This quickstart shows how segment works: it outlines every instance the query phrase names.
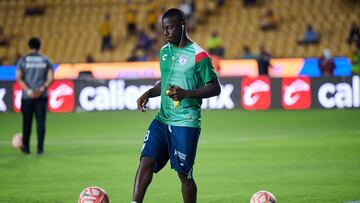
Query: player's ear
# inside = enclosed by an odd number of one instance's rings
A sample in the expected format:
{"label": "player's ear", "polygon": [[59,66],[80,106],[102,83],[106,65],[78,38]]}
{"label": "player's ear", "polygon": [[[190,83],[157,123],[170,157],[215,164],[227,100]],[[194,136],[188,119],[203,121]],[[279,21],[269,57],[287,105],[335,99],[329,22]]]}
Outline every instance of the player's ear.
{"label": "player's ear", "polygon": [[181,23],[182,30],[184,31],[186,23],[187,22],[183,21]]}

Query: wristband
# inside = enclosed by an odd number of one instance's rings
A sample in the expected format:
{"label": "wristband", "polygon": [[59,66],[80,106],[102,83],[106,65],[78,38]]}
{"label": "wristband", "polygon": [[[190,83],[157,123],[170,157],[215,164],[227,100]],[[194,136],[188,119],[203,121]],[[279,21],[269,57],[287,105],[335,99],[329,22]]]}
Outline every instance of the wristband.
{"label": "wristband", "polygon": [[28,95],[30,95],[32,91],[33,90],[29,89],[26,91]]}

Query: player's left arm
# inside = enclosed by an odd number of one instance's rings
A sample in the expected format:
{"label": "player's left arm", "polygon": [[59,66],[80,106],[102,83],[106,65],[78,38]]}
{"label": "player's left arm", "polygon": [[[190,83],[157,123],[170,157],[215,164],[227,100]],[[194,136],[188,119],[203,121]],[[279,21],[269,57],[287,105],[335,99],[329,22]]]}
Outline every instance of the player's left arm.
{"label": "player's left arm", "polygon": [[48,71],[47,75],[47,79],[44,83],[43,86],[46,90],[48,88],[53,81],[54,79],[54,71],[51,67]]}
{"label": "player's left arm", "polygon": [[172,90],[171,91],[168,95],[170,98],[176,101],[180,101],[185,98],[207,98],[219,95],[221,93],[221,89],[218,78],[215,78],[204,85],[204,86],[194,90],[185,90],[178,86],[174,85],[170,88]]}
{"label": "player's left arm", "polygon": [[38,93],[38,98],[43,92],[47,91],[46,90],[50,85],[53,82],[54,78],[54,73],[52,64],[50,62],[46,62],[48,63],[48,67],[47,76],[45,82],[41,85],[37,91]]}

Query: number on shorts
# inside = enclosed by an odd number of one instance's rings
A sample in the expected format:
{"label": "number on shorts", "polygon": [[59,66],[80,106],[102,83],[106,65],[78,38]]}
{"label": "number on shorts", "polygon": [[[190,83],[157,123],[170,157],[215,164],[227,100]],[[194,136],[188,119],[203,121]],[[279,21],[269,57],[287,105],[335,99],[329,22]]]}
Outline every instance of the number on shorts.
{"label": "number on shorts", "polygon": [[149,138],[150,130],[148,130],[144,138],[144,144]]}
{"label": "number on shorts", "polygon": [[145,147],[146,143],[146,142],[149,138],[150,130],[148,130],[144,138],[144,143],[141,150],[142,152]]}

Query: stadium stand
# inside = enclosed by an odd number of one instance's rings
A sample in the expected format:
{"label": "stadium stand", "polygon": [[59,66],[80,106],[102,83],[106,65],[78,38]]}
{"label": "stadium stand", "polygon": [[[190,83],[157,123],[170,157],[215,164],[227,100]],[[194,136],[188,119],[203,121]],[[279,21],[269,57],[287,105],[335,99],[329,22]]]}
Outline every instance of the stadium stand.
{"label": "stadium stand", "polygon": [[[258,5],[251,7],[244,7],[241,0],[227,0],[223,6],[218,7],[215,0],[198,0],[194,2],[196,7],[195,18],[198,24],[190,36],[202,46],[213,31],[217,31],[222,39],[225,50],[225,58],[241,58],[243,45],[248,45],[257,54],[260,44],[264,45],[274,57],[316,57],[320,56],[324,48],[329,48],[334,56],[347,56],[352,52],[346,40],[352,22],[359,22],[360,16],[360,3],[348,0],[288,0],[280,1],[276,0],[258,1]],[[43,52],[53,59],[55,63],[66,63],[85,62],[89,53],[99,62],[106,62],[125,61],[131,54],[136,42],[136,35],[129,36],[126,32],[125,13],[128,0],[38,0],[37,2],[46,8],[44,14],[37,16],[25,16],[26,0],[8,0],[0,2],[0,26],[4,28],[5,35],[13,36],[9,46],[0,47],[1,58],[4,58],[4,64],[13,64],[19,53],[23,55],[26,48],[26,43],[30,36],[39,36],[43,42]],[[100,52],[101,38],[99,32],[100,25],[106,12],[111,15],[112,32],[115,49],[110,52]],[[259,29],[260,19],[266,9],[272,9],[279,22],[279,28],[273,31],[264,32]],[[133,0],[137,10],[136,22],[139,29],[149,32],[147,24],[147,12],[149,8],[147,0]],[[308,46],[300,46],[295,42],[302,38],[305,27],[309,22],[320,35],[321,40],[319,44]],[[179,7],[181,1],[179,0],[156,0],[159,8]]]}

